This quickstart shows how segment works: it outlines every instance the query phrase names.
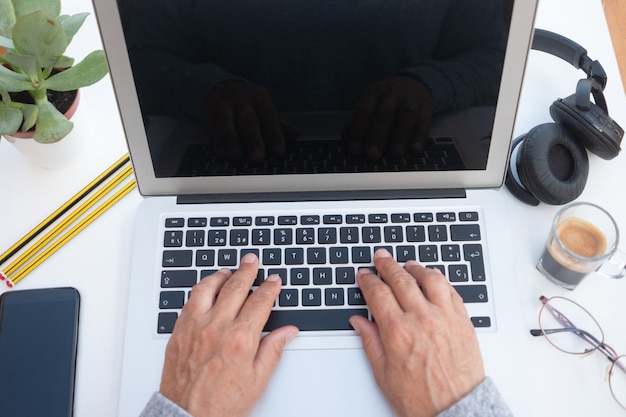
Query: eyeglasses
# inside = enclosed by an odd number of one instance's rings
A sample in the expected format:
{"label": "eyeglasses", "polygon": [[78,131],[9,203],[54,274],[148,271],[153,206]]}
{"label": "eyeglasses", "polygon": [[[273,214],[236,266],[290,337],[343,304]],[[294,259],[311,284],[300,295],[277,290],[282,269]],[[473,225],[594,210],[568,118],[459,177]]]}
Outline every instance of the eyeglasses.
{"label": "eyeglasses", "polygon": [[618,355],[615,350],[604,342],[604,334],[598,322],[587,310],[572,300],[562,297],[557,297],[548,298],[542,295],[540,299],[543,305],[539,314],[539,329],[530,329],[530,334],[534,336],[545,336],[548,342],[558,349],[569,354],[585,355],[597,351],[601,352],[611,363],[608,369],[608,381],[613,397],[622,408],[626,409],[626,355]]}

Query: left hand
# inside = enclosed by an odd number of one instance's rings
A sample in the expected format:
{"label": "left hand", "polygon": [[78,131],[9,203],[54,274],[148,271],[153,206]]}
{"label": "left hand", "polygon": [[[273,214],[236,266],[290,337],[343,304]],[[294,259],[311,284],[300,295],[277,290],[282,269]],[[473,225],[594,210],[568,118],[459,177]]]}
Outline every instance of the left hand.
{"label": "left hand", "polygon": [[261,339],[261,333],[281,288],[280,277],[272,275],[250,296],[249,291],[257,274],[258,260],[255,255],[249,254],[241,258],[240,269],[233,274],[227,268],[202,279],[192,290],[192,296],[182,310],[167,346],[160,390],[163,395],[183,408],[195,417],[243,417],[248,415],[265,388],[286,344],[297,335],[298,329],[293,326],[282,327],[273,331]]}
{"label": "left hand", "polygon": [[367,87],[360,100],[354,112],[350,126],[344,131],[343,136],[347,141],[350,152],[357,156],[361,155],[368,159],[376,160],[383,156],[387,148],[392,157],[400,157],[406,154],[408,150],[419,152],[424,148],[433,113],[434,104],[430,91],[420,82],[408,76],[395,76],[374,83]]}

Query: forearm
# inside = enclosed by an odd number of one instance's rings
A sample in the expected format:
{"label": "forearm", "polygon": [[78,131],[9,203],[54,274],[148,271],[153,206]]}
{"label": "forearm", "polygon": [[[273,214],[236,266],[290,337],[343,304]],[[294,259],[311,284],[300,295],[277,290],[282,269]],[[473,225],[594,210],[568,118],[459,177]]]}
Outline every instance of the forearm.
{"label": "forearm", "polygon": [[513,415],[491,379],[487,377],[470,393],[445,411],[441,412],[437,417],[513,417]]}

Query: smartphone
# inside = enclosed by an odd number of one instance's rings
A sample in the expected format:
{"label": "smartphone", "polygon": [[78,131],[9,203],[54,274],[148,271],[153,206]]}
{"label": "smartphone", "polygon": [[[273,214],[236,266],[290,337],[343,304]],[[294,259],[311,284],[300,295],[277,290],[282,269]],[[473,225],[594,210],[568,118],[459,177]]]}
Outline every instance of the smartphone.
{"label": "smartphone", "polygon": [[0,296],[0,417],[69,417],[73,415],[74,390],[77,348],[80,296],[75,288],[51,288],[49,289],[15,290],[4,293]]}

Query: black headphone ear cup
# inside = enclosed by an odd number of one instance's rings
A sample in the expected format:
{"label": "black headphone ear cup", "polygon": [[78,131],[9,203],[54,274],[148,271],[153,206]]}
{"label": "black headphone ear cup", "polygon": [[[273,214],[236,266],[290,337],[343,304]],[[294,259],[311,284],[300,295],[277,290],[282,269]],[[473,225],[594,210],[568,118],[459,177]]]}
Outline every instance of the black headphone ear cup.
{"label": "black headphone ear cup", "polygon": [[524,187],[519,178],[517,164],[517,157],[518,147],[525,139],[527,135],[522,135],[513,140],[511,147],[511,155],[507,170],[507,174],[505,180],[505,187],[511,192],[513,196],[524,203],[534,206],[538,206],[540,202],[535,196]]}
{"label": "black headphone ear cup", "polygon": [[570,137],[564,128],[554,123],[546,123],[533,128],[526,136],[517,154],[517,167],[519,178],[524,187],[538,199],[548,204],[558,205],[567,203],[577,198],[584,191],[589,169],[588,157],[585,149],[580,142]]}
{"label": "black headphone ear cup", "polygon": [[577,109],[574,103],[570,103],[567,99],[558,99],[550,107],[550,113],[554,121],[563,126],[573,137],[577,139],[591,152],[606,160],[611,159],[618,155],[620,150],[621,137],[616,130],[613,129],[607,124],[614,123],[605,111],[593,103],[590,103],[591,107],[590,110],[581,110]]}

